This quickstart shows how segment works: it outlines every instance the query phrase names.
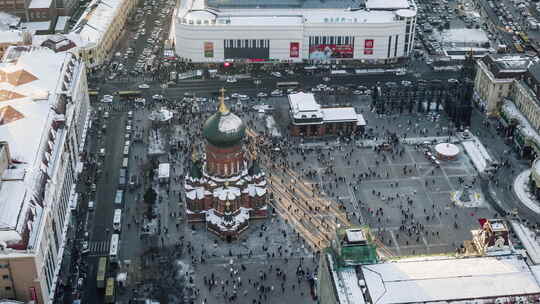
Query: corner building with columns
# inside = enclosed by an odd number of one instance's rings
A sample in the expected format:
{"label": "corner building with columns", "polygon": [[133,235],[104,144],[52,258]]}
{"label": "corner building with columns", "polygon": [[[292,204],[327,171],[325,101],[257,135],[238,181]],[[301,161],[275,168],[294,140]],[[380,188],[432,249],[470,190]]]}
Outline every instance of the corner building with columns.
{"label": "corner building with columns", "polygon": [[241,119],[230,111],[225,105],[222,95],[218,112],[213,115],[205,122],[203,132],[206,144],[206,150],[202,158],[198,158],[194,153],[190,170],[185,178],[186,215],[189,223],[200,222],[206,222],[208,230],[227,240],[237,239],[240,234],[247,229],[250,220],[267,217],[266,188],[266,178],[255,159],[249,159],[243,145],[243,141],[245,134],[245,126]]}

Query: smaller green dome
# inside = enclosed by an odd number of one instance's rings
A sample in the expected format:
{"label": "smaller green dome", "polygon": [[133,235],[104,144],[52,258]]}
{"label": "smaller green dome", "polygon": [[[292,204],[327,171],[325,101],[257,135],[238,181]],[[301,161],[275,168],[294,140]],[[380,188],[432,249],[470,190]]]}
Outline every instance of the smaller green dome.
{"label": "smaller green dome", "polygon": [[237,145],[241,142],[245,134],[245,126],[241,119],[230,111],[221,111],[221,110],[208,118],[204,125],[203,134],[207,141],[214,146],[225,148]]}

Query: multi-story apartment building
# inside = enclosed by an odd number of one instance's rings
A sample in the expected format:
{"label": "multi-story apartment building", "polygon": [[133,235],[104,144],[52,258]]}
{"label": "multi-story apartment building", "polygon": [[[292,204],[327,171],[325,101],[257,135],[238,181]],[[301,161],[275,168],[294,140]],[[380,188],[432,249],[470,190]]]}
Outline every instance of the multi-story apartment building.
{"label": "multi-story apartment building", "polygon": [[80,48],[81,53],[88,67],[94,67],[99,65],[106,61],[111,54],[111,50],[121,35],[128,17],[136,6],[137,1],[121,0],[93,0],[74,27],[73,32],[78,33],[86,44]]}
{"label": "multi-story apartment building", "polygon": [[77,55],[70,52],[54,52],[48,48],[26,46],[9,48],[0,67],[0,277],[0,298],[17,299],[25,302],[34,300],[38,303],[51,303],[56,286],[66,240],[66,234],[71,212],[69,207],[70,201],[74,196],[79,154],[83,146],[89,111],[89,102],[84,61]]}
{"label": "multi-story apartment building", "polygon": [[529,56],[515,54],[511,55],[505,54],[490,54],[477,61],[478,68],[475,80],[474,93],[474,97],[476,101],[488,116],[498,116],[503,99],[509,97],[514,79],[520,78],[532,64],[533,60]]}

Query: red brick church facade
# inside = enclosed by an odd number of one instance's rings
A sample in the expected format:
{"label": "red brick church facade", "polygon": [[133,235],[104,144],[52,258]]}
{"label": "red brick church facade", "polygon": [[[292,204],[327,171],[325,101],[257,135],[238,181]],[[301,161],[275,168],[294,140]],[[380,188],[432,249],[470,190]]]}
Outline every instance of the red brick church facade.
{"label": "red brick church facade", "polygon": [[240,234],[248,228],[250,220],[267,217],[266,188],[266,180],[265,175],[260,169],[256,160],[247,159],[243,146],[243,138],[245,134],[245,127],[241,119],[228,110],[221,99],[220,110],[206,121],[203,132],[206,142],[206,150],[203,158],[193,157],[191,169],[185,179],[186,213],[188,222],[206,222],[208,230],[225,239],[229,240],[238,238]]}

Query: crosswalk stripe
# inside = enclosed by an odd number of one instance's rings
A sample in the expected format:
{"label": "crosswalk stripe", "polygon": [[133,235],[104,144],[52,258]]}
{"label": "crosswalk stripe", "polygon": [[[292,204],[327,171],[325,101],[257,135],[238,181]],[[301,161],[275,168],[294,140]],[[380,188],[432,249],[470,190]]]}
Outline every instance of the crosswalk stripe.
{"label": "crosswalk stripe", "polygon": [[109,251],[109,245],[110,241],[93,241],[89,243],[89,248],[92,253],[105,253]]}

